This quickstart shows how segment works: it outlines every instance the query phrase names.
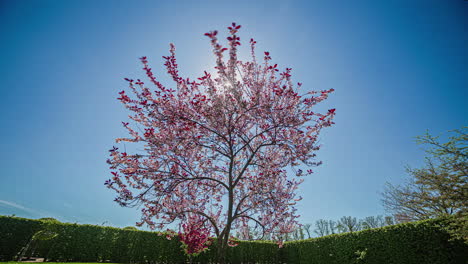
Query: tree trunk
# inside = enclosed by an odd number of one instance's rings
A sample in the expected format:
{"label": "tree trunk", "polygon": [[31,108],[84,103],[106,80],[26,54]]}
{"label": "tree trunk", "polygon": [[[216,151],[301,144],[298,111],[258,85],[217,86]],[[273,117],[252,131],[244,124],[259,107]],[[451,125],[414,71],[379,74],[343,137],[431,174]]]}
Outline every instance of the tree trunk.
{"label": "tree trunk", "polygon": [[227,246],[227,239],[220,237],[217,242],[217,263],[220,264],[226,264]]}

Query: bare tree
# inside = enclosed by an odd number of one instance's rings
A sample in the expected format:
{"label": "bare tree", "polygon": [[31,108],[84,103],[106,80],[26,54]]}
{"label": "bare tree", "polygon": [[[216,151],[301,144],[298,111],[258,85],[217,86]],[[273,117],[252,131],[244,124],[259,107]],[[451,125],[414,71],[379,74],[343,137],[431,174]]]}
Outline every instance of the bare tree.
{"label": "bare tree", "polygon": [[345,216],[343,216],[338,222],[341,229],[345,231],[343,232],[353,232],[361,230],[361,226],[359,221],[355,218],[357,217]]}
{"label": "bare tree", "polygon": [[383,227],[384,225],[384,220],[382,216],[380,215],[376,216],[369,216],[364,218],[361,222],[362,229],[367,229]]}
{"label": "bare tree", "polygon": [[320,219],[316,221],[315,226],[316,227],[314,231],[318,236],[322,236],[329,235],[330,233],[329,225],[328,221],[323,219]]}
{"label": "bare tree", "polygon": [[[338,221],[320,219],[315,222],[315,227],[314,231],[319,237],[337,233],[352,232],[373,228],[378,228],[383,227],[389,225],[393,225],[398,222],[393,216],[385,216],[380,215],[376,216],[369,216],[359,220],[356,217],[346,216],[341,217]],[[303,230],[308,234],[309,238],[311,237],[310,224],[303,224]]]}
{"label": "bare tree", "polygon": [[296,240],[300,240],[305,239],[305,237],[302,227],[298,227],[300,228],[295,229],[292,234],[293,235],[293,239]]}
{"label": "bare tree", "polygon": [[308,238],[309,238],[313,237],[311,235],[311,224],[304,224],[303,227],[304,230],[307,234]]}
{"label": "bare tree", "polygon": [[384,219],[384,225],[386,226],[390,225],[394,225],[395,224],[395,220],[394,217],[390,216],[385,216]]}
{"label": "bare tree", "polygon": [[330,220],[329,219],[328,224],[330,231],[330,233],[333,234],[337,233],[338,229],[337,231],[337,222],[332,220]]}

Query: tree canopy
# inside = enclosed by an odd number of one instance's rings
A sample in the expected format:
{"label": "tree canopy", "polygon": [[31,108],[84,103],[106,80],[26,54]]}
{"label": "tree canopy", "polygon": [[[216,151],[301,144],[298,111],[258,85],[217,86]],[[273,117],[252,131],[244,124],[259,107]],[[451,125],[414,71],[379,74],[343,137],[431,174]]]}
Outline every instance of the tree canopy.
{"label": "tree canopy", "polygon": [[[318,91],[307,91],[300,94],[302,83],[293,84],[291,77],[292,68],[280,70],[277,64],[270,63],[272,59],[269,52],[264,52],[261,62],[257,61],[255,50],[256,41],[250,40],[252,61],[238,61],[237,48],[241,43],[237,33],[241,26],[234,23],[229,28],[228,47],[223,47],[218,40],[218,32],[214,31],[204,34],[210,39],[216,59],[216,74],[206,73],[194,81],[180,76],[175,55],[175,46],[170,44],[170,55],[164,57],[167,72],[175,83],[174,88],[168,88],[159,82],[145,57],[140,58],[149,81],[156,89],[152,90],[141,80],[126,79],[133,97],[121,90],[119,99],[131,113],[131,122],[122,122],[131,137],[117,139],[117,142],[130,142],[139,144],[141,151],[131,154],[116,147],[110,150],[110,163],[113,177],[104,183],[118,193],[116,200],[121,206],[141,205],[142,219],[137,225],[147,224],[151,228],[163,228],[172,223],[178,223],[180,240],[186,245],[186,253],[193,254],[202,251],[210,243],[210,235],[218,238],[218,249],[222,251],[230,244],[230,231],[251,232],[250,225],[264,233],[271,233],[275,239],[281,242],[283,235],[295,231],[298,215],[294,206],[301,198],[295,192],[302,180],[297,178],[311,173],[296,168],[300,165],[313,166],[321,164],[315,158],[315,152],[321,147],[316,143],[321,129],[332,125],[335,108],[321,114],[313,109],[316,104],[326,99],[333,89]],[[291,168],[296,174],[288,178],[287,168]],[[226,60],[223,55],[225,51],[229,53]]]}
{"label": "tree canopy", "polygon": [[425,166],[421,168],[412,168],[408,167],[407,171],[410,177],[407,183],[402,185],[393,185],[388,182],[382,195],[383,197],[382,202],[386,209],[393,213],[401,221],[411,221],[450,215],[466,215],[468,206],[468,183],[467,179],[468,171],[468,148],[467,144],[468,138],[468,127],[462,127],[464,128],[451,131],[451,135],[445,143],[441,141],[439,136],[434,136],[428,133],[417,137],[417,143],[421,144],[427,147],[426,152],[428,155],[425,162]]}

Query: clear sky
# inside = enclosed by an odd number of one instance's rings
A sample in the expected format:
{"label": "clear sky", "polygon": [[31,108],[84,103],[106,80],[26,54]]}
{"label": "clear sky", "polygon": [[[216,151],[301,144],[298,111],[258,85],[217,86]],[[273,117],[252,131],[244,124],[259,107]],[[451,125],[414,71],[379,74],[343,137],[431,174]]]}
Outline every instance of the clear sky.
{"label": "clear sky", "polygon": [[[117,99],[119,91],[126,88],[124,77],[137,78],[143,75],[138,58],[146,54],[156,73],[164,73],[161,56],[168,54],[168,43],[175,43],[182,74],[195,78],[214,64],[208,39],[202,34],[218,28],[222,33],[232,21],[241,24],[240,37],[244,44],[252,37],[258,41],[258,52],[270,51],[274,63],[293,68],[293,78],[311,90],[335,88],[336,92],[321,107],[337,109],[336,125],[323,131],[321,138],[323,146],[317,156],[325,163],[301,186],[300,192],[304,198],[298,206],[302,223],[312,223],[318,219],[337,219],[344,215],[359,217],[385,214],[379,195],[386,181],[398,184],[406,178],[404,165],[422,166],[424,153],[414,142],[414,137],[428,130],[435,134],[468,125],[468,2],[463,0],[339,1],[240,1],[26,1],[0,0],[0,69],[1,91],[0,214],[14,214],[28,218],[54,217],[62,221],[123,226],[133,225],[140,218],[137,209],[122,208],[113,202],[114,193],[102,184],[111,176],[106,161],[115,138],[126,135],[121,123],[128,114]],[[247,57],[248,52],[243,44],[240,57]]]}

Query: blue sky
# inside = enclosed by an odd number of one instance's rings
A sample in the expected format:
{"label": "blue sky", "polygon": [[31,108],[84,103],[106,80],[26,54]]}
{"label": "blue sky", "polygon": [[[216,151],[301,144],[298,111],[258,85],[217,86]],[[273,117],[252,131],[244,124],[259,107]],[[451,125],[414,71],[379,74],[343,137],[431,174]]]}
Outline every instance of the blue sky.
{"label": "blue sky", "polygon": [[[424,151],[414,143],[414,137],[428,130],[435,134],[467,125],[468,61],[468,2],[460,0],[366,1],[101,1],[4,1],[0,3],[0,71],[2,103],[0,107],[1,131],[0,214],[12,214],[32,218],[51,216],[63,221],[120,226],[133,225],[139,218],[138,210],[118,207],[113,201],[114,194],[102,185],[110,174],[105,161],[115,138],[126,135],[121,125],[128,114],[116,99],[118,91],[127,87],[123,77],[142,77],[138,57],[147,55],[156,73],[163,73],[161,56],[168,54],[168,43],[175,43],[182,74],[192,78],[213,66],[214,60],[205,32],[215,29],[222,31],[233,21],[242,25],[240,36],[243,43],[252,37],[258,41],[258,52],[270,50],[274,63],[293,68],[293,78],[309,90],[335,88],[336,92],[322,105],[323,109],[337,108],[336,125],[323,131],[321,138],[323,146],[317,156],[325,163],[301,186],[300,192],[304,198],[298,206],[302,223],[312,223],[318,219],[337,219],[344,215],[363,217],[371,215],[385,214],[379,195],[386,181],[398,184],[406,178],[404,165],[422,166]],[[240,49],[241,57],[248,58],[245,45]],[[161,79],[169,84],[167,76]]]}

